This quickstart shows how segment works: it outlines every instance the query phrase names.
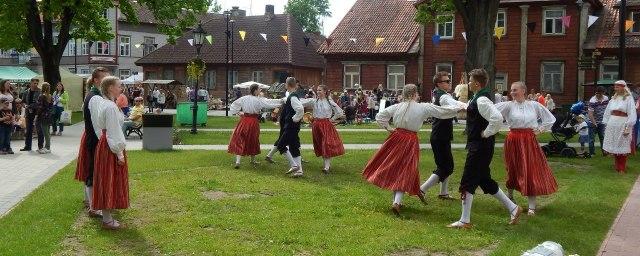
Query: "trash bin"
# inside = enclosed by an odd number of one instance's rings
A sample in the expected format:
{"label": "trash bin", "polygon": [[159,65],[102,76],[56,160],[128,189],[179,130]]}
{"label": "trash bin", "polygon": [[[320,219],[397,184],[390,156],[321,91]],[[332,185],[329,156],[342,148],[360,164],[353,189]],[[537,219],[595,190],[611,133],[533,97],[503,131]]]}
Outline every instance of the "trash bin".
{"label": "trash bin", "polygon": [[[193,106],[193,102],[179,102],[176,107],[177,115],[177,120],[179,125],[191,125],[193,118],[193,112],[192,108]],[[207,122],[207,116],[208,106],[207,102],[198,102],[197,124],[204,126]]]}
{"label": "trash bin", "polygon": [[173,115],[169,114],[143,114],[143,127],[144,131],[143,142],[143,149],[152,151],[159,150],[172,150],[173,140]]}

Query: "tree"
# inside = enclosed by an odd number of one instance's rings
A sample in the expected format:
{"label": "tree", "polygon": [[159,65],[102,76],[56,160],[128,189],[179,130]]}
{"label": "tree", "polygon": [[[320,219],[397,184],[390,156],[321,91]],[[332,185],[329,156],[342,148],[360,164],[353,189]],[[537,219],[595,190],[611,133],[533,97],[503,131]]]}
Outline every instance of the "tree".
{"label": "tree", "polygon": [[60,79],[59,64],[68,42],[73,38],[81,38],[91,41],[107,41],[114,37],[109,20],[103,16],[103,11],[117,6],[128,21],[135,23],[139,21],[134,8],[141,6],[148,8],[158,23],[158,30],[168,35],[168,42],[173,43],[189,27],[196,22],[196,14],[206,12],[211,0],[75,0],[0,0],[0,34],[0,49],[13,49],[24,51],[34,48],[40,56],[42,61],[44,80],[55,85]]}
{"label": "tree", "polygon": [[472,0],[432,0],[419,5],[415,20],[420,23],[424,24],[449,20],[457,13],[462,17],[466,35],[466,47],[464,67],[466,72],[476,68],[483,68],[488,72],[490,79],[490,86],[494,85],[495,69],[495,49],[494,28],[499,4],[499,0],[484,0],[480,1]]}
{"label": "tree", "polygon": [[213,0],[215,1],[212,1],[208,12],[211,13],[218,13],[222,10],[222,6],[218,3],[218,0]]}
{"label": "tree", "polygon": [[320,32],[320,17],[331,17],[331,13],[329,10],[329,4],[328,0],[289,0],[285,8],[285,13],[291,14],[302,27],[305,32]]}

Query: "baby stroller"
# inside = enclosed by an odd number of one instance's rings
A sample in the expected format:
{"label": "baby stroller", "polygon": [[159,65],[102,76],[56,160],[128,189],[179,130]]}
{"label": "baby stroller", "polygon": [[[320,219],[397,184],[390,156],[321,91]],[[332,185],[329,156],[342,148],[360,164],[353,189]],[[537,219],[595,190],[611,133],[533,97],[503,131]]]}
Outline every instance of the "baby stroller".
{"label": "baby stroller", "polygon": [[579,157],[588,158],[592,157],[588,153],[578,154],[576,150],[568,145],[567,141],[575,136],[577,133],[573,127],[577,122],[575,118],[584,111],[584,102],[578,102],[572,106],[570,111],[566,115],[561,113],[554,114],[556,121],[552,126],[551,133],[553,140],[541,147],[546,156],[551,156],[558,154],[563,157]]}

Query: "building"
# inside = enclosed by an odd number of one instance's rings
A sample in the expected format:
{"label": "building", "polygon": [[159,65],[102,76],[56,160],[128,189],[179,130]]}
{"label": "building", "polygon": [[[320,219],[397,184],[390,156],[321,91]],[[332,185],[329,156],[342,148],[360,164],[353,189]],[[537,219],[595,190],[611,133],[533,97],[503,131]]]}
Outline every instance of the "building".
{"label": "building", "polygon": [[422,67],[419,63],[420,51],[420,25],[413,21],[415,14],[414,2],[403,0],[358,0],[352,7],[329,37],[317,51],[326,58],[326,68],[325,83],[331,90],[358,89],[372,90],[380,85],[389,90],[399,90],[407,83],[422,84]]}
{"label": "building", "polygon": [[[229,42],[229,55],[230,61],[229,82],[226,75],[226,38],[225,33],[227,26],[225,15],[215,15],[208,21],[202,24],[203,28],[212,38],[212,44],[205,42],[201,50],[201,57],[206,64],[206,71],[198,85],[206,87],[214,97],[224,97],[226,85],[252,81],[268,84],[283,82],[289,76],[294,76],[304,85],[316,85],[321,83],[324,64],[323,57],[316,53],[319,43],[316,35],[307,35],[291,15],[285,14],[274,14],[274,7],[268,4],[264,15],[248,16],[241,10],[234,8],[231,12],[231,20],[229,24],[232,38]],[[196,50],[189,42],[193,37],[192,32],[188,31],[182,37],[178,38],[175,45],[166,45],[135,62],[144,69],[144,79],[167,79],[176,80],[189,85],[194,83],[187,80],[186,69],[188,62],[196,57]],[[245,39],[241,38],[240,31],[245,31]]]}

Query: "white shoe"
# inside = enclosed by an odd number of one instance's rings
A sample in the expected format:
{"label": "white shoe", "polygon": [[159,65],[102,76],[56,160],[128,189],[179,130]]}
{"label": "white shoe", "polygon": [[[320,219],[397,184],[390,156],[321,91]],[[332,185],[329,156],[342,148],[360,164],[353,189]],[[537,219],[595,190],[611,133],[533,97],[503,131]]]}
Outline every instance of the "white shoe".
{"label": "white shoe", "polygon": [[51,152],[52,151],[48,149],[44,149],[44,150],[46,154],[50,154]]}
{"label": "white shoe", "polygon": [[295,167],[291,167],[285,174],[289,174],[294,172],[298,172],[299,171],[299,167],[297,166],[293,166]]}
{"label": "white shoe", "polygon": [[43,149],[39,149],[35,151],[38,153],[41,154],[46,154],[46,151]]}
{"label": "white shoe", "polygon": [[299,170],[295,172],[292,174],[292,177],[296,178],[304,176],[303,175],[303,171]]}
{"label": "white shoe", "polygon": [[459,221],[455,221],[457,222],[452,223],[446,226],[449,228],[467,229],[471,228],[472,226],[472,224],[470,223],[466,223]]}
{"label": "white shoe", "polygon": [[58,136],[62,136],[62,132],[58,132],[57,135]]}

